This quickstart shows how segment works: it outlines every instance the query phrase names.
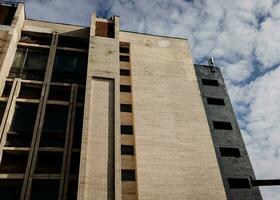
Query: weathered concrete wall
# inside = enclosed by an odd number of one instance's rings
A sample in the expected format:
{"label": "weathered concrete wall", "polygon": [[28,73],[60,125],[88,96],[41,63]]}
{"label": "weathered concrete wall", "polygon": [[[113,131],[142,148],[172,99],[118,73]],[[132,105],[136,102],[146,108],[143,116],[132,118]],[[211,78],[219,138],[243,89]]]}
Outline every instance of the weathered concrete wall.
{"label": "weathered concrete wall", "polygon": [[226,199],[225,194],[211,137],[198,86],[190,52],[185,40],[167,38],[123,32],[120,32],[120,41],[126,42],[130,43],[132,91],[133,101],[134,122],[138,194],[139,199],[143,200],[186,199]]}

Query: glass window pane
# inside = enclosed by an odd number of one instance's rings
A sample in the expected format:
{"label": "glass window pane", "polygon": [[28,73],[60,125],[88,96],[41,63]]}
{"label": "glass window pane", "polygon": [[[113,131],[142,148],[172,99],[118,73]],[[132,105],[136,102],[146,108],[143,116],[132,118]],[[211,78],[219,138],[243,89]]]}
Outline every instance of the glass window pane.
{"label": "glass window pane", "polygon": [[15,55],[13,63],[12,68],[21,69],[23,65],[25,55],[26,51],[26,49],[22,48],[18,48]]}
{"label": "glass window pane", "polygon": [[36,49],[29,49],[27,56],[25,65],[24,70],[25,71],[36,70],[41,71],[45,71],[45,70],[47,63],[48,57],[48,53],[45,51]]}

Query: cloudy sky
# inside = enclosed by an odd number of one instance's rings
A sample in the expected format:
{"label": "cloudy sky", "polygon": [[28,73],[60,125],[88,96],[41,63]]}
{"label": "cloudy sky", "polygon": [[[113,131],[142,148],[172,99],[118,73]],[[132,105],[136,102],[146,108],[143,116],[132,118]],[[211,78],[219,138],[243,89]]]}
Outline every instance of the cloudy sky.
{"label": "cloudy sky", "polygon": [[[84,25],[88,26],[91,12],[96,11],[98,16],[107,17],[118,14],[121,18],[121,29],[140,32],[188,38],[191,46],[194,62],[199,63],[206,63],[209,56],[213,56],[223,72],[228,88],[251,159],[257,178],[280,178],[280,71],[280,0],[165,0],[47,0],[26,0],[26,13],[28,18]],[[280,200],[280,187],[266,187],[261,189],[264,200]]]}

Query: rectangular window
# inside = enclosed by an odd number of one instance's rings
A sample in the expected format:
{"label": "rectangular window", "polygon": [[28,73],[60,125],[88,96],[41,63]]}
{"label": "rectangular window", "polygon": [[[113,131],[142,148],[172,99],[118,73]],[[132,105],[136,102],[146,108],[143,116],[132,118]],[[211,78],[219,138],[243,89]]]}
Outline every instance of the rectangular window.
{"label": "rectangular window", "polygon": [[59,189],[60,182],[59,180],[55,180],[45,179],[47,180],[41,179],[33,179],[31,193],[31,200],[35,200],[39,199],[44,200],[49,200],[54,199],[52,200],[58,199]]}
{"label": "rectangular window", "polygon": [[12,82],[8,81],[7,82],[6,80],[5,85],[3,92],[2,97],[9,97],[11,90],[12,86]]}
{"label": "rectangular window", "polygon": [[5,25],[10,26],[14,17],[14,15],[16,11],[17,8],[14,3],[13,5],[9,6],[10,5],[0,5],[0,25]]}
{"label": "rectangular window", "polygon": [[120,61],[125,62],[129,62],[130,61],[129,56],[120,55]]}
{"label": "rectangular window", "polygon": [[95,34],[96,36],[105,37],[114,38],[115,36],[115,24],[112,22],[105,22],[97,21],[96,24]]}
{"label": "rectangular window", "polygon": [[50,87],[48,99],[52,100],[63,101],[68,101],[70,100],[70,96],[71,88],[68,86],[64,86],[50,85]]}
{"label": "rectangular window", "polygon": [[129,47],[120,46],[120,50],[119,48],[120,52],[121,53],[129,53]]}
{"label": "rectangular window", "polygon": [[52,35],[50,34],[39,33],[33,32],[27,32],[23,31],[21,35],[21,38],[19,42],[32,44],[47,45],[51,45],[52,37]]}
{"label": "rectangular window", "polygon": [[120,69],[120,75],[125,76],[130,76],[130,70],[128,69]]}
{"label": "rectangular window", "polygon": [[135,170],[122,170],[122,181],[135,181]]}
{"label": "rectangular window", "polygon": [[80,148],[81,146],[82,131],[83,125],[83,119],[84,107],[76,107],[75,118],[74,126],[73,147],[76,148]]}
{"label": "rectangular window", "polygon": [[121,125],[121,134],[127,134],[132,135],[133,133],[133,126],[131,125]]}
{"label": "rectangular window", "polygon": [[240,152],[238,148],[225,147],[221,147],[219,148],[220,150],[221,156],[224,157],[233,157],[237,158],[241,157],[241,156]]}
{"label": "rectangular window", "polygon": [[233,129],[231,123],[229,122],[213,121],[213,123],[214,129],[227,130],[232,130]]}
{"label": "rectangular window", "polygon": [[6,200],[15,200],[20,199],[21,190],[23,182],[23,180],[17,179],[0,179],[0,189],[1,199]]}
{"label": "rectangular window", "polygon": [[4,102],[1,102],[0,100],[0,124],[1,126],[2,119],[5,111],[6,105],[8,103]]}
{"label": "rectangular window", "polygon": [[42,90],[42,85],[36,84],[30,84],[22,83],[20,90],[19,97],[19,98],[34,99],[40,99]]}
{"label": "rectangular window", "polygon": [[217,80],[211,79],[202,79],[202,83],[203,85],[214,86],[219,86],[219,82]]}
{"label": "rectangular window", "polygon": [[130,104],[121,104],[120,107],[121,112],[132,112],[132,105]]}
{"label": "rectangular window", "polygon": [[207,97],[207,103],[211,105],[219,105],[224,106],[225,104],[224,100],[220,98],[215,98]]}
{"label": "rectangular window", "polygon": [[62,166],[63,152],[42,151],[39,151],[36,165],[35,169],[35,173],[40,174],[60,174],[61,172]]}
{"label": "rectangular window", "polygon": [[134,146],[132,145],[121,145],[121,154],[124,155],[134,155]]}
{"label": "rectangular window", "polygon": [[228,180],[229,188],[234,189],[247,189],[251,188],[251,186],[248,178],[228,178]]}
{"label": "rectangular window", "polygon": [[58,47],[66,47],[80,49],[88,50],[89,46],[89,40],[88,38],[72,37],[63,35],[59,35],[58,42]]}
{"label": "rectangular window", "polygon": [[27,151],[18,151],[12,150],[14,151],[8,151],[4,150],[3,153],[3,154],[0,167],[0,173],[25,173],[27,163],[29,152]]}
{"label": "rectangular window", "polygon": [[120,92],[131,92],[131,86],[127,85],[120,85]]}

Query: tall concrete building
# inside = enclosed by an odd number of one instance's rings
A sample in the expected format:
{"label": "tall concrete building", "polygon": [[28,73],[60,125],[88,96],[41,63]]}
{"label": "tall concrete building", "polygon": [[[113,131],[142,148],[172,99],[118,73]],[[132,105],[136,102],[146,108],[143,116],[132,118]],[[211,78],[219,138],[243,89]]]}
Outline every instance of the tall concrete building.
{"label": "tall concrete building", "polygon": [[25,18],[24,5],[0,0],[0,161],[0,198],[5,200],[54,199],[67,200],[186,200],[262,200],[253,171],[226,89],[220,70],[211,66],[194,65],[188,43],[186,39],[143,34],[119,30],[119,16],[104,20],[92,14],[90,27],[29,20]]}

